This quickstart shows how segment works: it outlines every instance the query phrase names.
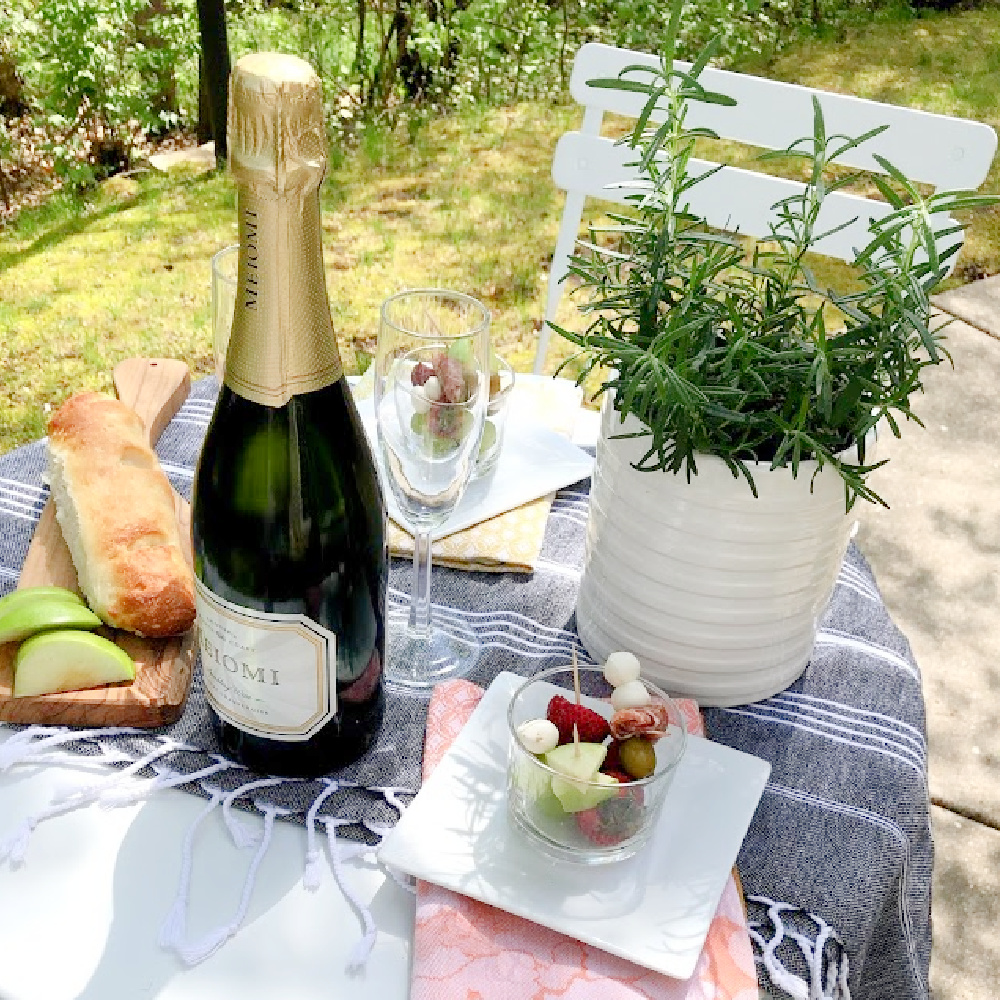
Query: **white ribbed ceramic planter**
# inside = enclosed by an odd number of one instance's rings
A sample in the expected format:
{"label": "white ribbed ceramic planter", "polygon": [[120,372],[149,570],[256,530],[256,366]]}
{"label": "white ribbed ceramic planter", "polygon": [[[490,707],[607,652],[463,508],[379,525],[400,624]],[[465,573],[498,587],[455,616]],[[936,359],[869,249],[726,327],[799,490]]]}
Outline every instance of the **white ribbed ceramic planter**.
{"label": "white ribbed ceramic planter", "polygon": [[767,463],[750,466],[759,496],[755,499],[744,477],[734,478],[720,458],[700,456],[697,477],[667,472],[640,472],[631,467],[645,453],[650,438],[614,439],[613,435],[642,428],[631,415],[623,426],[609,401],[605,401],[592,482],[585,565],[577,607],[578,634],[591,655],[599,662],[614,650],[629,650],[641,658],[643,674],[672,693],[693,697],[705,705],[733,705],[761,699],[782,690],[800,675],[809,660],[818,623],[828,603],[856,517],[845,513],[844,484],[835,470],[825,467],[810,485],[816,463],[803,462],[795,479],[790,469],[770,470]]}

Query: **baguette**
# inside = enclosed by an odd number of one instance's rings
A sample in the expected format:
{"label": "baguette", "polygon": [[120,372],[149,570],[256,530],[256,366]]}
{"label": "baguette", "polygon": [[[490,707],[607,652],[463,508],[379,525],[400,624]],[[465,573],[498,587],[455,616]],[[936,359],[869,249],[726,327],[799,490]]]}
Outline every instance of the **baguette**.
{"label": "baguette", "polygon": [[48,427],[49,478],[56,514],[75,566],[81,588],[94,612],[107,624],[147,637],[162,637],[182,633],[193,625],[196,613],[192,573],[183,555],[172,488],[147,441],[146,430],[134,410],[107,394],[87,392],[71,396],[50,419]]}

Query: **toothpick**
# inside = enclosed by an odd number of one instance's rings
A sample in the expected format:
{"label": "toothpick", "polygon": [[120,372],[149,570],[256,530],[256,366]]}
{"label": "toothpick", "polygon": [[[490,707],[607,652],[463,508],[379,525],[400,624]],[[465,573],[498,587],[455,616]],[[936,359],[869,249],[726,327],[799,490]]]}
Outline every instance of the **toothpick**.
{"label": "toothpick", "polygon": [[579,675],[577,657],[575,646],[572,651],[572,664],[575,700],[577,706],[581,705],[581,696]]}
{"label": "toothpick", "polygon": [[578,758],[580,755],[580,742],[579,738],[578,727],[575,722],[573,726],[574,750],[574,757]]}

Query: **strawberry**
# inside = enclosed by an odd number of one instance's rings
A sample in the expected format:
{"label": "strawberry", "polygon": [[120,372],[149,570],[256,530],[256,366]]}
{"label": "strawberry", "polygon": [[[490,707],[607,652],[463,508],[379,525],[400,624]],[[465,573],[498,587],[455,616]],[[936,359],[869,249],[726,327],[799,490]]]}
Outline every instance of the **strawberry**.
{"label": "strawberry", "polygon": [[562,696],[552,697],[548,705],[546,716],[559,730],[559,745],[574,742],[573,729],[576,724],[580,742],[601,743],[610,733],[609,723],[596,712],[584,706],[572,703]]}
{"label": "strawberry", "polygon": [[[608,747],[604,761],[601,766],[600,771],[611,774],[616,772],[620,773],[624,772],[620,758],[620,741],[616,740],[612,740]],[[625,779],[619,778],[619,780],[632,780],[627,778]]]}

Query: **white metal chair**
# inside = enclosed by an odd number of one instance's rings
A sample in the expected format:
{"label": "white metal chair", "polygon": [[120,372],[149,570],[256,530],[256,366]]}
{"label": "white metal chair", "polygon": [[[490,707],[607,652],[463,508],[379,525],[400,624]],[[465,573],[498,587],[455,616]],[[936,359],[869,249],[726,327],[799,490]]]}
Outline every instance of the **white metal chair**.
{"label": "white metal chair", "polygon": [[[977,190],[987,175],[997,144],[996,132],[984,124],[707,67],[699,79],[707,89],[735,97],[737,106],[692,103],[685,123],[690,127],[709,127],[722,138],[757,147],[780,150],[812,132],[814,94],[821,103],[828,134],[858,135],[884,124],[888,129],[835,162],[851,168],[882,172],[872,155],[881,154],[912,180],[941,189]],[[609,186],[634,178],[634,169],[625,165],[635,158],[635,152],[600,134],[605,111],[637,118],[646,95],[588,86],[588,80],[617,77],[624,67],[637,64],[657,66],[659,57],[591,42],[581,47],[576,56],[570,83],[571,96],[585,108],[581,129],[561,136],[552,163],[552,179],[567,195],[549,276],[547,304],[534,365],[534,373],[541,373],[568,266],[579,231],[586,197],[625,204],[628,191]],[[717,228],[760,238],[768,235],[772,204],[803,190],[800,182],[726,165],[690,191],[691,210]],[[847,261],[868,241],[868,223],[889,213],[888,204],[838,190],[825,200],[819,228],[827,231],[855,217],[857,221],[825,238],[817,247],[824,254]],[[942,251],[964,237],[957,232],[942,240]],[[693,161],[692,173],[714,165],[706,161]],[[691,64],[678,61],[675,66],[688,68]]]}

